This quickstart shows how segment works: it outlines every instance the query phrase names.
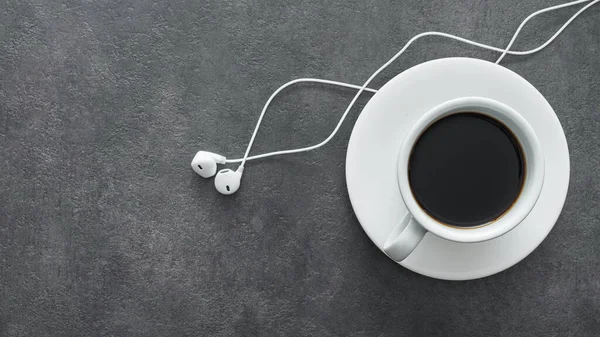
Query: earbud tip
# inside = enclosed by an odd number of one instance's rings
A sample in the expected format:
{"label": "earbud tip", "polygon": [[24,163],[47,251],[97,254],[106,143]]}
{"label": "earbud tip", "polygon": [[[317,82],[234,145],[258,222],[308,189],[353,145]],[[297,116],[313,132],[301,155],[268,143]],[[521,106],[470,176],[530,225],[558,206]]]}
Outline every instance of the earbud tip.
{"label": "earbud tip", "polygon": [[242,175],[241,171],[234,171],[230,169],[223,169],[218,172],[215,178],[215,187],[219,193],[226,195],[230,195],[235,193],[239,189]]}
{"label": "earbud tip", "polygon": [[205,154],[207,152],[199,151],[194,157],[191,163],[191,167],[196,173],[204,178],[209,178],[215,175],[217,171],[217,164],[215,160],[212,156]]}

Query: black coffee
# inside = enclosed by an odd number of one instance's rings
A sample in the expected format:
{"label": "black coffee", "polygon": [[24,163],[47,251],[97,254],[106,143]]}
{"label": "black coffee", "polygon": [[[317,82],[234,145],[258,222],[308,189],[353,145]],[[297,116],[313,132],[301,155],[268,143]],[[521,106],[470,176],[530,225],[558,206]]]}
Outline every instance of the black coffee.
{"label": "black coffee", "polygon": [[437,121],[425,130],[414,145],[409,161],[409,181],[414,197],[426,213],[441,222],[452,226],[469,227],[481,225],[496,219],[509,209],[519,195],[524,181],[525,165],[521,147],[513,134],[499,121],[475,112],[465,112],[451,115]]}

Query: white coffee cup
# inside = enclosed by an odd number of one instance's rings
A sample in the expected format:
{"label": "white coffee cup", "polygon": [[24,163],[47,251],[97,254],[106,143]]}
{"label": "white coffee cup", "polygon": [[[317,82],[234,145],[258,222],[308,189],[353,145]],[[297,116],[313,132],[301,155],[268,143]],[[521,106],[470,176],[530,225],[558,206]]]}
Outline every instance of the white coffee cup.
{"label": "white coffee cup", "polygon": [[[402,198],[408,210],[408,214],[397,224],[388,236],[384,245],[384,252],[394,260],[399,262],[407,258],[418,245],[426,233],[430,232],[442,238],[453,241],[467,243],[486,241],[500,236],[510,231],[523,221],[533,208],[537,201],[543,185],[545,168],[544,158],[539,140],[533,129],[521,114],[505,104],[491,99],[480,97],[464,97],[451,100],[434,107],[415,123],[405,137],[398,153],[397,170],[398,184]],[[497,120],[510,129],[521,146],[526,168],[522,190],[510,209],[498,218],[492,221],[472,227],[457,227],[443,223],[431,217],[422,209],[413,196],[409,183],[408,168],[411,151],[421,134],[432,124],[441,118],[460,112],[477,112]]]}

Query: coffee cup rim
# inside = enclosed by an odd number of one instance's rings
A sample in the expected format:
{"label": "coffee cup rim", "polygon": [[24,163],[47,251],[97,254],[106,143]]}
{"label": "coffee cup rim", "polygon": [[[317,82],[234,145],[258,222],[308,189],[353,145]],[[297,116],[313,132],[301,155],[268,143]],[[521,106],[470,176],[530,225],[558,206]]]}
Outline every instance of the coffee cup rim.
{"label": "coffee cup rim", "polygon": [[[438,236],[450,240],[460,242],[477,242],[489,240],[507,233],[523,221],[533,208],[541,192],[544,175],[544,160],[541,145],[535,131],[523,116],[508,105],[495,100],[483,97],[462,97],[447,101],[436,106],[427,112],[412,126],[402,142],[398,153],[397,168],[397,178],[401,196],[409,212],[424,228]],[[508,211],[493,221],[474,227],[456,227],[449,224],[445,224],[432,217],[422,209],[413,196],[408,177],[408,163],[413,146],[425,129],[438,120],[449,115],[469,111],[474,111],[491,117],[503,123],[515,136],[521,146],[527,167],[521,193]]]}

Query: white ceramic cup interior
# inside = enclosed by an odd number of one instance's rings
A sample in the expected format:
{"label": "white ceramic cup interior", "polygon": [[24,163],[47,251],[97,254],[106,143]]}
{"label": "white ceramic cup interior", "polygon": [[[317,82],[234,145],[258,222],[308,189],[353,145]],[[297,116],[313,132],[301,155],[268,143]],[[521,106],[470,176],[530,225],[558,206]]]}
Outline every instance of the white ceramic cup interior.
{"label": "white ceramic cup interior", "polygon": [[[533,129],[521,114],[505,104],[488,98],[478,97],[464,97],[448,101],[435,107],[423,115],[412,127],[405,137],[398,153],[397,170],[398,184],[402,198],[409,212],[395,227],[388,237],[384,246],[384,251],[392,258],[397,261],[402,261],[415,249],[425,234],[430,232],[442,238],[458,242],[470,243],[489,240],[503,235],[521,223],[533,208],[540,194],[543,185],[545,168],[543,154],[539,140]],[[428,215],[419,205],[413,196],[408,177],[408,167],[410,155],[413,147],[420,136],[431,124],[444,117],[461,112],[477,112],[495,119],[510,129],[521,146],[525,162],[525,174],[523,186],[520,194],[510,209],[497,219],[474,227],[455,227],[451,225],[444,224]]]}

